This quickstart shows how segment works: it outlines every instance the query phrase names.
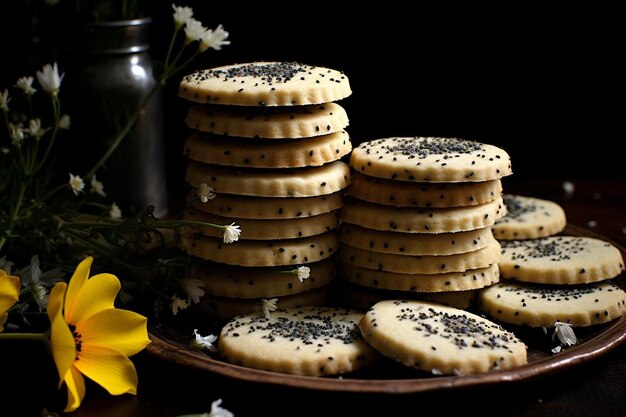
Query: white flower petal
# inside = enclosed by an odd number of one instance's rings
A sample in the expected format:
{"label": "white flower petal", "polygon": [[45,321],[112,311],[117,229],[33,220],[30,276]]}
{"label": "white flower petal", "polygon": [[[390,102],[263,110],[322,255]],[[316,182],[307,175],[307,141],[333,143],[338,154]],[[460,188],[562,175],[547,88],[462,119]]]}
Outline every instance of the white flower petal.
{"label": "white flower petal", "polygon": [[181,283],[182,288],[188,297],[187,302],[190,306],[192,303],[197,304],[199,303],[200,299],[206,292],[200,287],[204,287],[206,285],[201,280],[194,278],[184,278]]}
{"label": "white flower petal", "polygon": [[301,283],[310,276],[310,268],[305,266],[301,266],[296,269],[296,273],[298,278]]}
{"label": "white flower petal", "polygon": [[76,196],[84,189],[84,183],[83,179],[79,176],[78,175],[74,176],[74,175],[70,173],[70,177],[69,184],[72,190]]}
{"label": "white flower petal", "polygon": [[21,77],[17,80],[16,85],[16,87],[20,88],[26,95],[31,95],[35,93],[36,91],[37,90],[32,87],[33,80],[34,80],[32,76],[24,76],[26,77]]}
{"label": "white flower petal", "polygon": [[173,17],[175,24],[176,30],[180,29],[183,26],[192,18],[193,14],[193,9],[189,7],[183,7],[172,4],[172,7],[174,11]]}
{"label": "white flower petal", "polygon": [[221,46],[228,45],[232,42],[226,40],[230,34],[224,30],[221,24],[214,30],[209,29],[205,31],[200,39],[200,43],[199,48],[200,52],[204,52],[207,48],[212,48],[216,50],[221,50]]}
{"label": "white flower petal", "polygon": [[210,334],[207,336],[203,336],[198,333],[196,328],[194,331],[195,339],[191,343],[193,348],[202,349],[206,349],[212,352],[216,352],[217,348],[213,344],[218,338],[218,336]]}
{"label": "white flower petal", "polygon": [[36,73],[37,79],[43,90],[49,94],[55,96],[58,94],[60,87],[64,74],[59,77],[57,63],[55,62],[52,66],[49,64],[44,65],[42,71],[37,71]]}
{"label": "white flower petal", "polygon": [[189,306],[186,301],[175,296],[173,296],[171,300],[170,306],[172,310],[173,315],[177,315],[177,314],[179,310],[183,310],[189,307]]}
{"label": "white flower petal", "polygon": [[111,219],[118,220],[122,218],[122,214],[121,210],[118,205],[114,202],[110,206],[108,214]]}
{"label": "white flower petal", "polygon": [[271,312],[276,310],[277,308],[277,304],[278,298],[266,299],[265,298],[261,300],[262,302],[262,308],[264,316],[268,319],[272,318],[271,317]]}
{"label": "white flower petal", "polygon": [[234,222],[227,226],[223,226],[224,229],[223,242],[227,244],[235,242],[238,240],[241,233],[240,226],[237,225],[236,226]]}

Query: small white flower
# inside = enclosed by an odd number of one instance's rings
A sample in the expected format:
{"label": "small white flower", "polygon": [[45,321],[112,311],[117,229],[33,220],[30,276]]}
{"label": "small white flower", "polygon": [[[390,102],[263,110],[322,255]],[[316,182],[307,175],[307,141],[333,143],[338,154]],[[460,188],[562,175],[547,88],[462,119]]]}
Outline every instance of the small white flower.
{"label": "small white flower", "polygon": [[9,123],[8,125],[9,129],[9,134],[11,138],[13,146],[20,146],[25,136],[24,135],[24,131],[22,127],[22,124],[20,123],[16,125],[10,122]]}
{"label": "small white flower", "polygon": [[223,238],[223,242],[227,244],[235,242],[238,240],[241,233],[240,227],[239,225],[235,225],[234,221],[231,225],[223,226],[222,225],[224,233]]}
{"label": "small white flower", "polygon": [[178,30],[188,22],[192,18],[193,14],[193,9],[189,7],[183,7],[172,4],[172,7],[174,11],[173,16],[174,21],[176,30]]}
{"label": "small white flower", "polygon": [[562,345],[567,346],[574,346],[577,342],[577,338],[575,334],[573,329],[570,324],[556,321],[554,324],[555,328],[552,338],[553,341],[555,336],[558,338]]}
{"label": "small white flower", "polygon": [[43,70],[36,72],[37,79],[44,91],[54,96],[58,94],[60,87],[64,74],[59,77],[58,69],[56,61],[52,66],[49,64],[44,65]]}
{"label": "small white flower", "polygon": [[91,177],[90,185],[91,183],[91,192],[94,193],[98,194],[104,197],[106,194],[104,191],[104,186],[102,182],[98,181],[95,174]]}
{"label": "small white flower", "polygon": [[225,45],[230,45],[231,41],[226,40],[230,34],[224,30],[221,24],[214,30],[208,29],[203,35],[200,39],[199,51],[202,52],[206,51],[208,48],[212,48],[216,50],[221,50],[221,47]]}
{"label": "small white flower", "polygon": [[38,139],[42,137],[45,132],[45,131],[41,126],[41,121],[39,118],[35,118],[30,120],[29,121],[28,133],[33,137],[37,138]]}
{"label": "small white flower", "polygon": [[192,347],[199,349],[206,349],[212,352],[216,352],[217,348],[212,344],[219,338],[215,335],[211,334],[207,336],[203,336],[198,333],[196,328],[193,332],[196,338],[191,342]]}
{"label": "small white flower", "polygon": [[200,280],[195,278],[184,278],[181,283],[183,291],[188,295],[187,303],[191,305],[193,300],[193,304],[198,304],[201,298],[206,292],[200,287],[204,287],[205,283]]}
{"label": "small white flower", "polygon": [[0,269],[3,269],[9,275],[11,275],[11,271],[14,265],[15,264],[11,261],[6,259],[6,256],[4,256],[0,258]]}
{"label": "small white flower", "polygon": [[206,203],[210,200],[213,200],[216,196],[216,195],[213,188],[208,186],[206,183],[201,183],[198,188],[196,192],[202,203]]}
{"label": "small white flower", "polygon": [[10,101],[9,93],[7,89],[6,89],[2,92],[0,92],[0,109],[5,112],[8,112],[9,110],[8,104]]}
{"label": "small white flower", "polygon": [[195,41],[201,40],[205,36],[208,29],[203,26],[201,22],[193,18],[189,18],[186,22],[184,29],[186,37],[185,44],[188,44]]}
{"label": "small white flower", "polygon": [[562,349],[562,348],[559,344],[559,346],[554,347],[556,348],[551,349],[551,352],[554,354],[560,353]]}
{"label": "small white flower", "polygon": [[71,129],[70,128],[70,116],[67,114],[63,114],[59,120],[59,128],[65,130]]}
{"label": "small white flower", "polygon": [[177,315],[177,314],[179,310],[183,310],[189,307],[189,306],[186,301],[173,295],[170,306],[172,310],[173,315]]}
{"label": "small white flower", "polygon": [[49,296],[44,286],[40,284],[36,284],[31,287],[32,294],[36,302],[39,306],[41,311],[46,311],[48,304],[48,298]]}
{"label": "small white flower", "polygon": [[118,205],[114,202],[113,202],[110,207],[108,213],[110,218],[116,220],[118,220],[122,218],[122,214],[121,210]]}
{"label": "small white flower", "polygon": [[17,80],[16,87],[17,87],[23,90],[24,94],[29,95],[30,95],[34,94],[37,90],[32,87],[33,80],[34,80],[32,76],[27,76],[29,77],[24,76],[26,77],[22,77]]}
{"label": "small white flower", "polygon": [[294,270],[300,282],[301,283],[310,276],[310,268],[305,266],[301,266]]}
{"label": "small white flower", "polygon": [[218,399],[212,403],[210,413],[205,413],[200,416],[203,417],[234,417],[234,414],[228,410],[219,406],[222,404],[222,399]]}
{"label": "small white flower", "polygon": [[262,308],[264,316],[268,319],[272,318],[271,317],[271,312],[276,310],[277,308],[277,304],[278,298],[266,299],[265,298],[261,300],[262,302]]}
{"label": "small white flower", "polygon": [[83,190],[85,185],[83,179],[79,176],[78,175],[74,176],[74,175],[70,173],[70,177],[69,184],[72,190],[76,196]]}

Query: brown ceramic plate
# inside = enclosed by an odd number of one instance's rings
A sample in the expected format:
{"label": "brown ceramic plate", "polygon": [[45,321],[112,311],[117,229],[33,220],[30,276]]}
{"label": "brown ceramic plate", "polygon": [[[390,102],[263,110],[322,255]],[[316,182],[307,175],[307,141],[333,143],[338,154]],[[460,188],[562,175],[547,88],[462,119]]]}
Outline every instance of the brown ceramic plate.
{"label": "brown ceramic plate", "polygon": [[[344,392],[379,393],[413,393],[533,379],[557,371],[566,369],[597,358],[611,350],[626,340],[626,316],[606,324],[576,330],[579,344],[553,356],[549,349],[555,345],[540,329],[511,328],[528,346],[528,364],[514,369],[467,376],[443,376],[437,377],[397,365],[391,361],[382,361],[380,365],[339,378],[327,377],[308,377],[277,373],[243,367],[216,360],[203,353],[189,347],[190,336],[188,332],[184,335],[166,326],[151,330],[150,337],[153,343],[146,349],[153,355],[167,361],[244,381],[317,390]],[[607,239],[578,227],[568,225],[563,234],[568,235],[593,237]],[[613,242],[619,249],[626,258],[626,250]],[[624,286],[622,277],[619,282]]]}

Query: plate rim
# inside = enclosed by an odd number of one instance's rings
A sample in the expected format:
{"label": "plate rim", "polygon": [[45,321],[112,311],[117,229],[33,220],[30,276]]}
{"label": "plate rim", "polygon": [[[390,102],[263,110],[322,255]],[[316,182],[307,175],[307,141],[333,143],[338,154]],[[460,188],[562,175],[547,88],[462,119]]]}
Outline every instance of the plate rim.
{"label": "plate rim", "polygon": [[[157,335],[158,331],[153,326],[149,326],[149,337],[152,342],[146,349],[148,353],[161,359],[191,368],[207,371],[226,377],[251,382],[323,391],[365,393],[408,394],[436,390],[443,390],[499,383],[507,383],[530,380],[596,359],[614,349],[626,340],[626,315],[608,324],[607,328],[597,335],[581,344],[571,347],[559,354],[542,358],[511,369],[461,376],[441,376],[425,378],[401,379],[369,379],[301,376],[244,367],[214,359],[201,352],[185,346],[167,341]],[[568,223],[563,233],[601,239],[611,243],[619,249],[624,258],[626,255],[626,249],[610,239],[596,233]]]}

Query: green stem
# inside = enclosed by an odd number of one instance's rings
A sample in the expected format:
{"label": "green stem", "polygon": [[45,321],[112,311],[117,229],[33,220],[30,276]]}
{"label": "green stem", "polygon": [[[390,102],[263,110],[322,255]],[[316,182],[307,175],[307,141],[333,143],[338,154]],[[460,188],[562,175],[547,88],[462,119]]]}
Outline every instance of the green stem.
{"label": "green stem", "polygon": [[141,113],[152,97],[160,87],[164,79],[159,79],[146,96],[129,119],[126,124],[113,140],[111,145],[98,161],[85,176],[86,179],[91,178],[102,165],[107,161],[130,131],[139,117]]}
{"label": "green stem", "polygon": [[23,202],[24,194],[26,190],[26,184],[21,183],[15,205],[9,220],[8,228],[0,239],[0,253],[3,247],[7,240],[7,236],[10,236],[16,220],[19,216],[19,211]]}
{"label": "green stem", "polygon": [[169,46],[164,65],[164,67],[167,67],[168,66],[170,57],[172,52],[176,37],[180,29],[181,28],[176,28],[171,38]]}
{"label": "green stem", "polygon": [[223,230],[229,225],[219,225],[211,223],[201,221],[185,220],[175,220],[167,221],[159,220],[158,227],[169,226],[171,227],[192,225],[207,226],[218,228]]}
{"label": "green stem", "polygon": [[54,126],[52,136],[49,142],[43,157],[40,162],[37,166],[35,172],[42,168],[46,161],[49,155],[55,141],[59,127],[60,113],[60,104],[59,100],[57,96],[52,96],[52,101],[54,121]]}
{"label": "green stem", "polygon": [[0,341],[9,340],[19,340],[36,341],[41,342],[49,346],[50,342],[47,333],[6,333],[2,332],[4,333],[0,333]]}

